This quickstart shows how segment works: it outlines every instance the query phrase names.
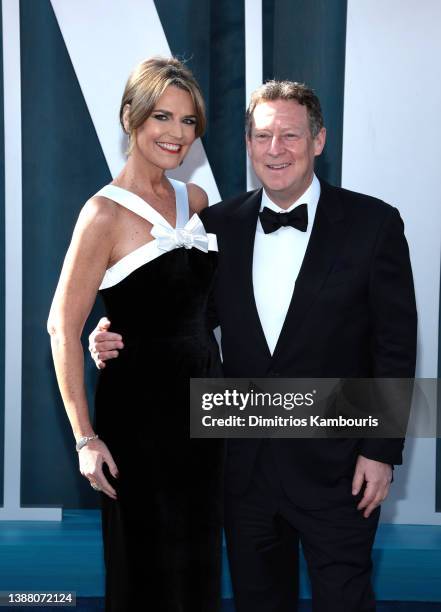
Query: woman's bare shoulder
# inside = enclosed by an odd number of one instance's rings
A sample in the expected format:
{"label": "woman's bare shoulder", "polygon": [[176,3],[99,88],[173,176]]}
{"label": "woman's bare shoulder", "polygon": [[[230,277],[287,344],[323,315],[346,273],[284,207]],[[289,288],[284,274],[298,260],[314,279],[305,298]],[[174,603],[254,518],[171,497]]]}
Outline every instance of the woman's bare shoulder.
{"label": "woman's bare shoulder", "polygon": [[101,229],[108,228],[114,225],[118,217],[119,209],[119,205],[106,197],[98,195],[94,195],[88,200],[84,204],[80,212],[79,218],[79,222],[81,225],[94,226]]}
{"label": "woman's bare shoulder", "polygon": [[188,183],[187,186],[190,207],[193,212],[198,213],[208,206],[208,197],[206,192],[202,188],[197,185],[193,183]]}
{"label": "woman's bare shoulder", "polygon": [[85,202],[81,212],[94,218],[105,220],[113,220],[117,214],[120,207],[116,202],[102,195],[94,195]]}

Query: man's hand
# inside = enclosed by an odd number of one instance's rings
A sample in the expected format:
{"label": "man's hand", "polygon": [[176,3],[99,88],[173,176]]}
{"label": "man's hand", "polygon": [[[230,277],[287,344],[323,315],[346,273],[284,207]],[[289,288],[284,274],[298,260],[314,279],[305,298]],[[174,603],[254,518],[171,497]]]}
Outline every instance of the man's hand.
{"label": "man's hand", "polygon": [[357,460],[352,485],[352,494],[357,495],[360,491],[365,481],[366,485],[363,497],[357,507],[358,510],[364,510],[363,515],[367,519],[374,509],[381,504],[388,495],[390,484],[392,480],[392,467],[388,464],[369,459],[359,455]]}
{"label": "man's hand", "polygon": [[89,350],[94,361],[98,369],[102,369],[105,368],[105,361],[118,357],[119,353],[118,349],[124,348],[121,335],[116,333],[110,332],[108,330],[111,324],[109,320],[105,318],[101,318],[97,326],[92,332],[89,337]]}

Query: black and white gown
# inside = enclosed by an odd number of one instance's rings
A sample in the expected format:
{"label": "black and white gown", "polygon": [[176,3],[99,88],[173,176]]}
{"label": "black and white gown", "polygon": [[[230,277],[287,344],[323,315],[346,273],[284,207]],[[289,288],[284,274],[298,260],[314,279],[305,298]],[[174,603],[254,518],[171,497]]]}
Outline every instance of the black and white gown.
{"label": "black and white gown", "polygon": [[100,373],[96,396],[95,424],[97,433],[108,446],[121,475],[116,481],[105,471],[118,495],[117,502],[102,494],[102,518],[106,576],[106,610],[122,612],[149,610],[156,612],[210,612],[220,609],[221,530],[222,514],[221,491],[223,455],[222,440],[189,439],[189,378],[194,377],[216,377],[222,375],[218,347],[208,320],[208,304],[217,264],[216,235],[206,233],[197,214],[190,219],[186,184],[171,180],[176,196],[177,220],[175,229],[152,207],[140,197],[120,187],[107,185],[99,193],[146,219],[153,225],[151,234],[156,238],[126,256],[106,271],[100,290],[112,329],[122,334],[125,346],[117,359],[110,360]]}

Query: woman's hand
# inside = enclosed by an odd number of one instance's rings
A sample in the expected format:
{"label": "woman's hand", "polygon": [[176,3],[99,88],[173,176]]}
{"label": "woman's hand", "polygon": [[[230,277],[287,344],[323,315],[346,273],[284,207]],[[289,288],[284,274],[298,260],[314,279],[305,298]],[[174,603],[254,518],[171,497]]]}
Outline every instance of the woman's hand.
{"label": "woman's hand", "polygon": [[102,467],[104,463],[108,466],[110,472],[114,478],[118,478],[118,469],[107,446],[102,440],[96,439],[88,442],[79,452],[79,465],[81,474],[88,479],[92,487],[97,491],[101,491],[107,495],[112,499],[117,500],[117,495],[115,490],[110,484],[104,475]]}

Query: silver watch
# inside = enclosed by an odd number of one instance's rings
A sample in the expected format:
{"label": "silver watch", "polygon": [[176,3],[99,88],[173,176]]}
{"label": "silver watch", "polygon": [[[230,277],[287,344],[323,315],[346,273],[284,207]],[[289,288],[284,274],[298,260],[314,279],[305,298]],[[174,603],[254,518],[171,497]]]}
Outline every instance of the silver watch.
{"label": "silver watch", "polygon": [[85,436],[80,438],[76,444],[75,448],[78,453],[89,441],[93,440],[98,439],[99,435],[95,434],[92,436]]}

